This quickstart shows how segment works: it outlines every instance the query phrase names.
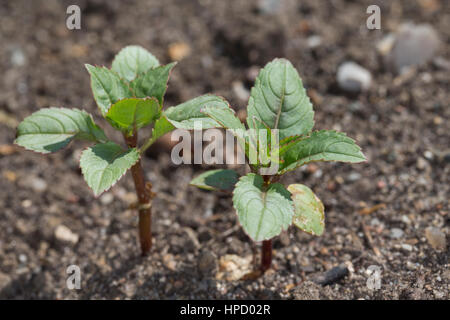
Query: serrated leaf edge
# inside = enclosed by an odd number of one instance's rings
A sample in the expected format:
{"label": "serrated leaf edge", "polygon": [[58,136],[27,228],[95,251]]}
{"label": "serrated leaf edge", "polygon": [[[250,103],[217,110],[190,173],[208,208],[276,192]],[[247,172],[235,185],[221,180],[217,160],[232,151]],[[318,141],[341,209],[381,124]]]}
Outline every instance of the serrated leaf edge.
{"label": "serrated leaf edge", "polygon": [[[245,229],[240,222],[237,208],[235,206],[234,201],[232,201],[233,207],[237,220],[237,222],[241,227],[244,233],[254,242],[259,242],[272,239],[276,237],[276,236],[270,238],[264,237],[264,239],[257,241],[253,240],[253,239],[248,233]],[[282,226],[280,233],[289,229],[289,228],[292,224],[292,218],[290,224],[285,230]],[[241,181],[238,181],[235,186],[232,193],[232,200],[234,197],[237,184]],[[244,177],[248,175],[247,173],[247,175],[240,176],[239,180]],[[293,210],[295,210],[293,203],[291,205]],[[255,173],[250,173],[249,174],[252,174],[259,175]],[[290,193],[286,188],[285,189]],[[281,185],[284,187],[281,183],[280,185]],[[291,200],[292,202],[292,197]]]}
{"label": "serrated leaf edge", "polygon": [[[164,98],[165,94],[167,91],[168,87],[168,83],[172,74],[173,70],[178,63],[177,61],[173,61],[164,65],[162,65],[152,68],[146,71],[154,70],[158,68],[164,67],[171,64],[173,65],[169,70],[167,80],[165,84],[165,89],[164,94],[163,94],[161,103],[158,102],[160,101],[157,101],[159,106],[159,111],[162,111],[164,102]],[[142,76],[138,76],[128,84],[130,84],[130,90],[132,91],[133,95],[133,96],[137,98],[135,92],[131,86],[132,83],[145,75],[145,74],[140,75]],[[157,98],[155,97],[150,97],[153,98]],[[148,97],[145,98],[149,98],[149,95]],[[139,98],[142,99],[144,98]]]}
{"label": "serrated leaf edge", "polygon": [[[362,153],[362,149],[361,148],[356,142],[357,141],[350,137],[344,132],[342,132],[334,130],[318,130],[316,131],[311,131],[304,139],[311,137],[311,135],[316,134],[322,132],[331,132],[339,134],[337,135],[342,135],[351,140],[361,153],[363,157],[361,161],[356,163],[367,162],[367,160],[366,156]],[[286,168],[279,171],[278,174],[282,175],[288,172],[295,170],[300,167],[307,164],[315,162],[340,162],[335,160],[325,161],[324,157],[319,159],[313,160],[312,160],[297,166],[290,168],[287,171]],[[296,142],[303,140],[303,139],[299,140],[296,140]]]}
{"label": "serrated leaf edge", "polygon": [[[124,171],[124,173],[112,184],[106,189],[101,192],[102,193],[96,194],[95,192],[87,182],[85,178],[85,173],[82,167],[81,166],[81,159],[86,151],[93,147],[85,147],[81,153],[79,160],[79,167],[82,173],[83,177],[83,178],[88,186],[92,191],[94,193],[94,197],[97,199],[98,198],[104,193],[108,191],[117,184],[130,169],[132,167],[139,161],[140,161],[141,155],[137,148],[129,148],[128,150],[135,149],[136,150],[138,155],[138,159]],[[127,150],[123,150],[126,152]]]}
{"label": "serrated leaf edge", "polygon": [[[28,118],[32,116],[35,113],[41,111],[39,110],[48,109],[63,109],[76,110],[86,114],[87,115],[91,118],[92,122],[96,125],[104,132],[102,128],[97,125],[94,120],[92,114],[83,109],[75,108],[58,107],[50,106],[52,107],[41,108],[24,118],[19,124],[23,122]],[[31,151],[38,154],[47,155],[51,153],[54,153],[59,152],[69,146],[75,139],[76,134],[72,137],[70,142],[64,147],[56,151],[50,152],[51,151],[45,152],[44,152],[27,148],[27,147],[17,143],[17,128],[15,138],[13,142],[13,144],[17,145],[22,148],[28,151]],[[105,143],[109,141],[106,141],[102,142],[97,140],[98,143]]]}
{"label": "serrated leaf edge", "polygon": [[119,54],[126,49],[132,47],[136,47],[140,48],[144,50],[148,53],[155,58],[158,63],[158,66],[154,67],[151,68],[146,71],[154,69],[161,66],[160,63],[159,59],[157,57],[144,47],[139,45],[128,45],[118,50],[120,51],[116,53],[112,62],[111,63],[111,68],[109,68],[110,70],[115,72],[118,76],[128,84],[130,84],[138,78],[138,76],[136,73],[136,78],[131,81],[129,81],[126,79],[122,77],[116,72],[112,69],[112,64],[113,66],[114,62]]}
{"label": "serrated leaf edge", "polygon": [[[116,75],[123,84],[127,87],[129,91],[132,96],[131,98],[135,97],[134,96],[134,92],[127,81],[123,79],[113,70],[103,65],[98,65],[96,64],[92,65],[87,63],[86,62],[85,67],[87,70],[90,77],[92,76],[90,72],[89,71],[88,66],[92,66],[98,68],[103,68],[111,72]],[[108,108],[104,114],[101,109],[97,104],[92,86],[91,83],[89,86],[96,105],[97,105],[98,109],[100,109],[100,112],[104,118],[113,104],[111,104]],[[130,98],[125,98],[125,99],[129,99]],[[125,100],[124,99],[120,99],[123,100]]]}

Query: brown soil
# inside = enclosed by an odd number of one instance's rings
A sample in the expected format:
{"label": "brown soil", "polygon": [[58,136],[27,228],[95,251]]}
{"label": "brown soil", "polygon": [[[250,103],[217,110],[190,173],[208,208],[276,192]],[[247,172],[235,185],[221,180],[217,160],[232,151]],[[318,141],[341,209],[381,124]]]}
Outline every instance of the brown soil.
{"label": "brown soil", "polygon": [[[433,250],[425,236],[425,228],[433,226],[448,234],[450,146],[449,71],[430,63],[417,69],[412,77],[402,80],[385,68],[375,49],[377,41],[406,21],[431,23],[444,43],[437,55],[449,60],[450,20],[448,1],[301,1],[285,0],[278,12],[267,14],[260,13],[256,1],[169,0],[165,1],[70,1],[20,1],[0,2],[0,86],[0,175],[0,298],[103,299],[233,298],[418,299],[449,299],[449,250]],[[89,88],[89,77],[82,64],[110,64],[115,53],[127,44],[139,44],[150,50],[164,63],[169,62],[168,48],[175,43],[186,43],[192,52],[178,64],[170,80],[165,105],[170,106],[207,92],[224,95],[236,110],[245,109],[246,103],[231,87],[236,80],[248,89],[252,84],[251,72],[276,57],[287,57],[298,68],[315,106],[316,128],[344,130],[359,142],[369,160],[366,164],[351,165],[327,163],[312,165],[287,177],[283,183],[299,182],[311,186],[324,203],[326,210],[326,233],[321,237],[313,237],[293,228],[274,240],[274,268],[257,281],[216,280],[218,259],[225,266],[228,255],[252,256],[252,244],[238,225],[229,196],[200,191],[187,185],[191,178],[208,167],[172,165],[168,151],[161,149],[150,152],[142,162],[157,194],[153,209],[154,248],[148,258],[139,257],[136,211],[126,209],[135,200],[131,176],[127,175],[105,196],[96,200],[83,180],[78,164],[79,153],[87,144],[75,143],[59,153],[44,156],[16,148],[8,148],[15,136],[15,123],[40,108],[51,106],[80,107],[95,114],[96,119],[104,128],[108,125],[99,116]],[[372,71],[373,83],[369,92],[349,96],[336,88],[336,67],[345,60],[352,60]],[[350,275],[335,283],[321,287],[310,281],[314,276],[344,262],[350,269]],[[82,10],[82,31],[68,31],[65,25],[66,7],[77,2]],[[375,3],[382,9],[382,30],[370,31],[365,28],[367,6]],[[66,288],[66,267],[77,264],[82,271],[82,289],[71,291]],[[369,290],[366,269],[372,265],[381,266],[381,290]],[[80,237],[76,244],[63,243],[54,237],[55,228],[65,225]],[[323,44],[311,50],[307,45],[307,37],[319,34]],[[357,212],[383,203],[378,210],[366,215]],[[107,129],[108,135],[120,141],[120,136]]]}

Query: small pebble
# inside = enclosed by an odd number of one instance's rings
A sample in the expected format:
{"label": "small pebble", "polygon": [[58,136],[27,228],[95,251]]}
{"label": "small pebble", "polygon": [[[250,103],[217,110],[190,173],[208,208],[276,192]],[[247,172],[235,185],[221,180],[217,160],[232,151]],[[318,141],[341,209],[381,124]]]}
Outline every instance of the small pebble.
{"label": "small pebble", "polygon": [[322,38],[320,36],[314,35],[307,38],[307,44],[309,48],[313,49],[321,45],[322,43]]}
{"label": "small pebble", "polygon": [[217,271],[218,265],[217,256],[212,252],[208,250],[203,250],[200,254],[197,261],[197,266],[200,273],[205,277],[213,275]]}
{"label": "small pebble", "polygon": [[385,181],[383,180],[379,180],[377,183],[377,188],[380,189],[384,189],[387,185]]}
{"label": "small pebble", "polygon": [[317,179],[321,178],[323,175],[323,171],[320,169],[318,169],[315,173],[314,171],[313,177]]}
{"label": "small pebble", "polygon": [[425,235],[430,245],[436,250],[445,250],[447,245],[446,240],[446,235],[439,229],[435,227],[429,227],[425,229]]}
{"label": "small pebble", "polygon": [[404,234],[403,230],[398,228],[393,228],[390,230],[391,232],[390,234],[391,238],[396,239],[402,238]]}
{"label": "small pebble", "polygon": [[78,242],[79,238],[78,234],[77,234],[73,232],[67,227],[63,225],[59,225],[55,230],[55,234],[54,234],[56,239],[61,241],[70,243],[75,244]]}
{"label": "small pebble", "polygon": [[406,251],[410,251],[409,252],[413,250],[413,247],[409,244],[401,244],[401,248]]}
{"label": "small pebble", "polygon": [[100,200],[103,205],[107,205],[111,203],[112,203],[112,202],[114,198],[112,194],[112,193],[109,192],[104,194],[100,197]]}
{"label": "small pebble", "polygon": [[220,271],[216,275],[216,279],[219,280],[235,281],[241,279],[245,275],[251,272],[252,268],[252,263],[253,257],[251,256],[242,257],[237,255],[227,254],[227,255],[220,257],[218,265]]}
{"label": "small pebble", "polygon": [[424,158],[420,157],[418,157],[417,160],[416,167],[421,170],[425,169],[428,165],[428,163]]}
{"label": "small pebble", "polygon": [[285,247],[289,246],[290,242],[290,240],[289,233],[285,232],[282,232],[279,236],[279,240],[284,247]]}
{"label": "small pebble", "polygon": [[377,226],[381,224],[380,220],[376,218],[374,218],[370,221],[370,225],[373,226]]}
{"label": "small pebble", "polygon": [[360,174],[356,172],[353,172],[349,174],[347,178],[349,180],[347,181],[353,182],[357,181],[361,178],[361,174]]}
{"label": "small pebble", "polygon": [[127,298],[133,298],[136,292],[136,285],[135,285],[132,283],[127,283],[124,287],[124,291]]}
{"label": "small pebble", "polygon": [[428,150],[424,152],[424,157],[428,160],[432,160],[434,157],[432,152]]}
{"label": "small pebble", "polygon": [[402,222],[406,224],[410,224],[411,222],[411,221],[408,216],[404,215],[401,217]]}
{"label": "small pebble", "polygon": [[17,150],[13,145],[5,144],[1,144],[0,147],[0,155],[5,156],[7,156],[12,154],[16,152],[17,152]]}
{"label": "small pebble", "polygon": [[171,254],[167,254],[162,257],[163,263],[169,270],[174,271],[176,270],[176,262],[173,255]]}
{"label": "small pebble", "polygon": [[46,181],[38,177],[29,177],[26,181],[27,184],[36,192],[43,192],[47,189],[47,185],[48,186]]}
{"label": "small pebble", "polygon": [[440,41],[436,32],[432,26],[427,24],[416,25],[409,23],[407,23],[400,26],[398,33],[397,31],[395,42],[390,53],[389,62],[392,63],[398,74],[401,73],[411,66],[422,65],[433,58],[440,45]]}
{"label": "small pebble", "polygon": [[17,48],[13,50],[11,56],[11,64],[18,67],[22,66],[26,64],[26,58],[24,53],[22,49],[18,48]]}
{"label": "small pebble", "polygon": [[377,43],[376,47],[378,51],[381,55],[385,56],[390,53],[394,45],[395,41],[395,35],[393,34],[389,34],[384,37]]}
{"label": "small pebble", "polygon": [[249,99],[250,95],[250,93],[248,89],[246,89],[241,81],[234,81],[232,84],[232,88],[234,93],[238,99],[242,101],[246,101]]}
{"label": "small pebble", "polygon": [[191,50],[190,46],[186,43],[182,42],[177,42],[169,45],[168,52],[170,58],[174,61],[179,61],[187,57],[191,54]]}
{"label": "small pebble", "polygon": [[345,62],[339,66],[337,73],[337,81],[340,88],[351,93],[355,93],[360,91],[364,91],[368,90],[371,84],[372,79],[372,75],[368,70],[353,62]]}
{"label": "small pebble", "polygon": [[283,1],[277,0],[259,0],[258,3],[258,8],[261,13],[266,14],[272,14],[279,13],[282,7],[283,3]]}
{"label": "small pebble", "polygon": [[28,199],[24,199],[26,200],[23,200],[21,204],[22,204],[23,208],[28,208],[32,206],[32,201]]}

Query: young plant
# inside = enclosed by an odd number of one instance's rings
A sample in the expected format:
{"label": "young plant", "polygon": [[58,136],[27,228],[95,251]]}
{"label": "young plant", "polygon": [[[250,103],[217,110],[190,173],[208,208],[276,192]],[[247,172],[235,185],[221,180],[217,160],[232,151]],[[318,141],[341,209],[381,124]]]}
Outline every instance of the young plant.
{"label": "young plant", "polygon": [[[301,184],[292,184],[286,187],[277,182],[282,175],[311,162],[322,161],[338,161],[355,163],[365,161],[365,157],[355,142],[343,133],[328,130],[312,131],[314,123],[312,106],[298,73],[291,63],[285,59],[275,59],[261,70],[252,89],[247,108],[247,123],[249,130],[235,116],[232,109],[218,109],[207,106],[200,111],[217,121],[221,126],[234,134],[245,153],[251,172],[241,177],[233,170],[213,170],[202,174],[191,181],[192,185],[209,190],[233,190],[233,203],[239,222],[252,241],[262,241],[261,267],[258,273],[263,273],[271,267],[272,253],[271,239],[293,224],[300,229],[313,235],[321,235],[324,230],[324,205],[309,187]],[[267,171],[269,167],[276,168],[269,175]],[[256,161],[251,161],[253,154],[253,160],[257,150]],[[240,132],[246,132],[245,138]]]}
{"label": "young plant", "polygon": [[[153,55],[139,46],[127,46],[115,56],[111,69],[85,64],[91,78],[92,93],[102,116],[107,120],[112,127],[123,134],[126,148],[110,140],[101,128],[95,124],[92,116],[84,110],[52,107],[41,109],[23,120],[18,127],[15,143],[27,149],[44,154],[57,151],[65,147],[73,140],[87,140],[95,144],[84,150],[80,159],[81,170],[85,180],[96,196],[111,188],[130,168],[135,185],[138,201],[137,207],[139,214],[139,236],[142,254],[146,255],[152,247],[151,220],[151,206],[154,195],[151,190],[151,184],[146,181],[141,164],[142,155],[156,140],[177,127],[193,129],[193,120],[203,121],[203,128],[210,128],[218,125],[199,111],[207,105],[218,109],[228,108],[228,104],[221,98],[213,95],[204,95],[163,111],[163,102],[170,73],[176,63],[161,65]],[[151,135],[138,147],[138,134],[141,128],[152,125]]]}

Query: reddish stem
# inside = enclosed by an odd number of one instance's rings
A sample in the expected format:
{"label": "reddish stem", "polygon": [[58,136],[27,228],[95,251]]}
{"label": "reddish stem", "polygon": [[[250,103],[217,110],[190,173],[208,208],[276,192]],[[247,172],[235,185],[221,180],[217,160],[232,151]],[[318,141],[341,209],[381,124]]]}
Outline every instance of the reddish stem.
{"label": "reddish stem", "polygon": [[263,273],[269,269],[270,269],[272,261],[272,240],[264,240],[262,245],[261,264],[261,272]]}
{"label": "reddish stem", "polygon": [[[138,198],[139,224],[139,237],[142,255],[144,256],[148,254],[152,246],[151,219],[151,201],[152,195],[151,190],[147,187],[151,184],[146,184],[145,179],[140,159],[136,164],[131,167],[131,171],[135,186],[136,192]],[[137,133],[133,133],[135,134],[129,137],[125,136],[125,141],[129,147],[134,148],[137,146]]]}
{"label": "reddish stem", "polygon": [[[264,240],[262,245],[261,258],[261,265],[260,269],[262,273],[263,273],[269,269],[270,269],[272,261],[272,241],[271,239],[269,240]],[[267,176],[263,176],[265,187],[269,186],[271,182],[271,176],[265,175]]]}

